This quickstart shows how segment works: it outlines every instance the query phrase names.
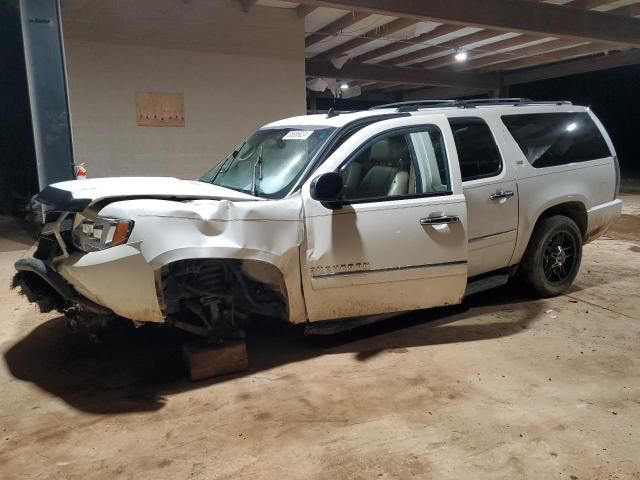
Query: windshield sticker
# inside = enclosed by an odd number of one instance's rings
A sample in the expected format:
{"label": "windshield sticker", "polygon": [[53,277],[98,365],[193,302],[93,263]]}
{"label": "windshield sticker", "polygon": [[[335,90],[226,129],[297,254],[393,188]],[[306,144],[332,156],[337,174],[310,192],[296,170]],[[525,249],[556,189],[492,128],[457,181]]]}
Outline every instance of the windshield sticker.
{"label": "windshield sticker", "polygon": [[307,140],[313,133],[313,131],[297,130],[293,130],[289,132],[281,139],[284,140]]}

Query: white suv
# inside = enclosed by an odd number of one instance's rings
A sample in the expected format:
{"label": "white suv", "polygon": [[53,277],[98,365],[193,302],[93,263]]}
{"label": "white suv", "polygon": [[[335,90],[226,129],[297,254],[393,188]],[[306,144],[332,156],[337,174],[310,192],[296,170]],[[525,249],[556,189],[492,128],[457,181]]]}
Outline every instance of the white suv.
{"label": "white suv", "polygon": [[619,174],[615,150],[603,126],[590,110],[563,102],[533,102],[521,99],[506,100],[421,102],[394,104],[362,112],[295,117],[268,124],[246,140],[226,159],[197,182],[166,178],[110,178],[65,182],[46,187],[38,197],[46,209],[46,220],[35,256],[17,261],[16,284],[45,311],[55,309],[80,319],[117,315],[139,322],[163,322],[213,340],[237,335],[253,317],[280,317],[316,331],[353,326],[377,315],[460,303],[465,296],[503,284],[517,273],[540,296],[559,295],[571,285],[579,269],[583,244],[601,235],[622,211],[618,198]]}

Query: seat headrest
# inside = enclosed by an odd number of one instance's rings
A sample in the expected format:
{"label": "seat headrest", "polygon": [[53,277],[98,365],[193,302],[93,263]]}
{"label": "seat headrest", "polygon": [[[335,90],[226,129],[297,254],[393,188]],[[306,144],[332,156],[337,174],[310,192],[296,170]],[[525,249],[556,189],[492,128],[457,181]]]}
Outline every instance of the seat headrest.
{"label": "seat headrest", "polygon": [[390,137],[377,142],[371,147],[370,156],[372,163],[383,164],[390,164],[397,163],[403,155],[406,149],[406,145],[399,138]]}

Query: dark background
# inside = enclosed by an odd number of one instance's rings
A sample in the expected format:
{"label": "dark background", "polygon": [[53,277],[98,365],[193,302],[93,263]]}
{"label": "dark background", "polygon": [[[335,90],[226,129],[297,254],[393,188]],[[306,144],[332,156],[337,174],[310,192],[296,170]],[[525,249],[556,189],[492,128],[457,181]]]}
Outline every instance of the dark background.
{"label": "dark background", "polygon": [[0,213],[11,213],[21,208],[30,197],[37,192],[38,188],[30,112],[19,15],[17,7],[17,0],[0,0]]}
{"label": "dark background", "polygon": [[[0,0],[0,213],[10,213],[20,209],[31,195],[37,193],[36,163],[33,139],[19,15],[16,0]],[[590,106],[603,123],[611,135],[619,156],[623,179],[640,178],[639,128],[640,116],[636,111],[640,103],[640,65],[626,67],[513,86],[509,96],[530,98],[534,100],[569,100],[576,104]],[[363,109],[380,103],[351,99],[337,101],[336,108],[342,110]],[[327,99],[317,99],[317,109],[329,109],[334,101]]]}
{"label": "dark background", "polygon": [[640,177],[640,127],[640,114],[637,110],[640,105],[640,65],[617,68],[514,86],[510,90],[510,96],[530,98],[534,100],[569,100],[576,104],[589,106],[603,123],[611,136],[619,158],[623,175],[627,177]]}

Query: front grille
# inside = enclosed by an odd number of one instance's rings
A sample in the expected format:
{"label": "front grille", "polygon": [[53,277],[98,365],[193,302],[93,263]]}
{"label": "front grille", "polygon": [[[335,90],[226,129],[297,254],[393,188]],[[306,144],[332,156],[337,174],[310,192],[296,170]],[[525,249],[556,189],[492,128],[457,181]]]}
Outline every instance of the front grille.
{"label": "front grille", "polygon": [[[63,247],[69,254],[75,250],[72,240],[72,234],[74,218],[74,214],[68,214],[63,218],[61,218],[66,212],[47,212],[46,216],[47,224],[44,229],[47,233],[40,234],[38,245],[34,257],[44,261],[50,261],[64,254]],[[61,239],[64,245],[60,245],[56,237],[52,231],[58,231]]]}

